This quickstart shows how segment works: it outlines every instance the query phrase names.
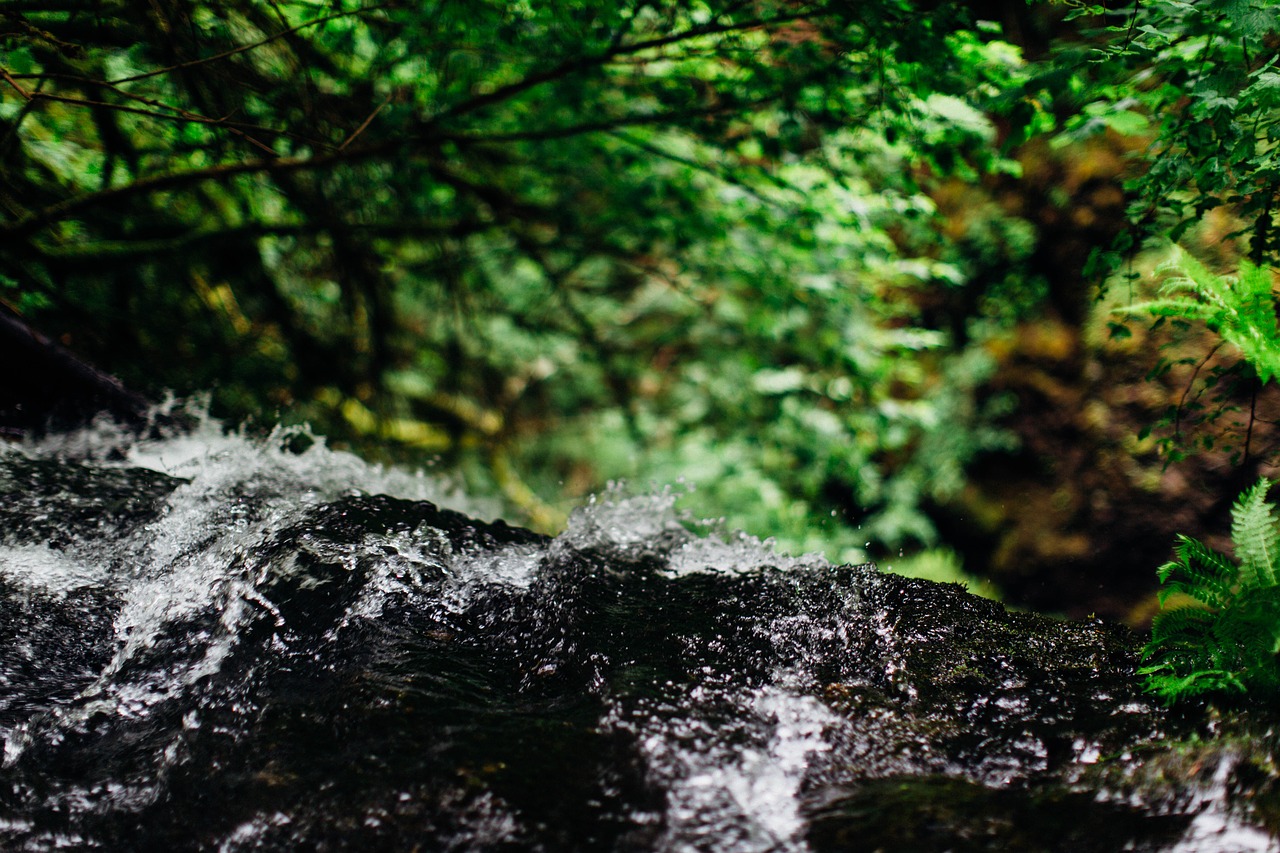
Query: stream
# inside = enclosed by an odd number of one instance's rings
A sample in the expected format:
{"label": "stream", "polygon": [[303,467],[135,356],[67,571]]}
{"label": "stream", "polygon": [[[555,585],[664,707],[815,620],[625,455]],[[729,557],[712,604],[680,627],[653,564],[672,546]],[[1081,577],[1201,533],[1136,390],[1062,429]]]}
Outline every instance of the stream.
{"label": "stream", "polygon": [[[1214,739],[1213,722],[1165,711],[1143,695],[1133,674],[1139,637],[1095,620],[1068,624],[1006,610],[959,589],[775,552],[768,543],[681,518],[674,493],[605,493],[574,512],[565,532],[551,539],[488,518],[494,512],[423,474],[371,466],[296,429],[250,439],[204,419],[190,429],[141,439],[105,425],[0,448],[0,848],[16,850],[525,850],[750,851],[891,850],[1275,850],[1275,727],[1261,720],[1262,742]],[[1172,741],[1214,746],[1169,749]]]}

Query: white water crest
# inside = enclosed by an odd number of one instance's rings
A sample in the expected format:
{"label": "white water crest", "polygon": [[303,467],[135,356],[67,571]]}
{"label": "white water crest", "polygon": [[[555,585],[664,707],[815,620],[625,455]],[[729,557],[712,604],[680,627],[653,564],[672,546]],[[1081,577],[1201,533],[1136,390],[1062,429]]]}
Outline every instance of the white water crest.
{"label": "white water crest", "polygon": [[728,721],[715,722],[698,713],[665,718],[661,714],[637,723],[615,717],[614,724],[637,734],[651,783],[665,791],[664,829],[655,848],[672,853],[726,849],[743,853],[795,853],[809,849],[803,837],[804,822],[800,813],[800,788],[812,757],[831,749],[823,734],[841,721],[816,698],[792,692],[784,675],[778,683],[751,690],[735,689],[709,682],[692,686],[675,703],[683,708],[703,710],[713,708]]}
{"label": "white water crest", "polygon": [[1209,781],[1194,799],[1191,808],[1195,810],[1195,816],[1180,840],[1171,848],[1170,853],[1200,853],[1205,850],[1220,853],[1275,853],[1280,850],[1280,841],[1257,826],[1250,825],[1230,802],[1229,787],[1230,777],[1240,762],[1239,757],[1228,754],[1220,757]]}
{"label": "white water crest", "polygon": [[685,493],[684,489],[667,486],[644,493],[631,493],[623,483],[613,483],[606,491],[590,497],[586,504],[571,512],[565,531],[556,538],[556,545],[563,548],[622,547],[645,550],[661,546],[667,573],[677,577],[697,573],[749,573],[766,566],[787,570],[833,567],[823,555],[814,553],[795,556],[779,553],[774,539],[761,539],[741,531],[725,531],[720,522],[696,519],[677,509],[677,503]]}
{"label": "white water crest", "polygon": [[[367,464],[354,455],[332,450],[304,428],[277,428],[259,439],[231,429],[200,412],[190,428],[153,437],[134,433],[103,419],[84,429],[0,449],[35,459],[88,459],[102,469],[145,468],[180,479],[154,521],[114,542],[109,535],[69,543],[57,551],[42,545],[0,545],[0,575],[19,586],[58,596],[78,588],[103,587],[122,602],[113,623],[116,651],[94,680],[66,707],[5,732],[4,761],[10,766],[30,743],[32,728],[72,729],[96,714],[142,717],[160,703],[181,697],[185,689],[217,673],[237,642],[243,623],[261,609],[273,607],[256,591],[266,567],[256,564],[256,555],[274,535],[322,503],[353,494],[384,494],[411,500],[427,500],[473,512],[478,508],[426,474]],[[164,668],[130,666],[155,651],[160,638],[176,627],[213,613],[215,620],[185,634],[183,647]],[[299,453],[287,448],[297,438],[310,445]]]}

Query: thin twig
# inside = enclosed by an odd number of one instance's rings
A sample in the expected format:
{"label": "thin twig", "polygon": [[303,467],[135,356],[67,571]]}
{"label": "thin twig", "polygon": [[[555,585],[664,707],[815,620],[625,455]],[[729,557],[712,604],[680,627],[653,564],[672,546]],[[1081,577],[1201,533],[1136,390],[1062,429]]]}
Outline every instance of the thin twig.
{"label": "thin twig", "polygon": [[[609,134],[625,143],[654,155],[699,171],[723,182],[737,187],[766,205],[779,209],[783,207],[777,200],[768,198],[741,178],[735,175],[727,168],[719,168],[692,158],[683,156],[648,143],[620,130],[609,131]],[[796,188],[788,186],[787,190]]]}
{"label": "thin twig", "polygon": [[681,32],[629,44],[612,45],[605,51],[593,56],[578,57],[541,72],[531,74],[522,79],[453,106],[433,117],[430,123],[436,123],[507,100],[528,90],[581,71],[606,65],[618,58],[707,36],[754,30],[804,19],[817,11],[817,7],[810,7],[801,11],[769,18],[758,18],[738,23],[710,24],[690,28]]}
{"label": "thin twig", "polygon": [[60,100],[67,103],[118,110],[168,121],[184,120],[195,123],[217,125],[292,139],[310,145],[332,149],[332,145],[324,140],[303,135],[290,130],[283,130],[245,122],[230,122],[229,117],[213,118],[140,94],[131,92],[114,85],[108,81],[73,75],[51,74],[22,74],[10,76],[18,80],[34,79],[41,82],[50,81],[106,90],[124,99],[154,107],[165,112],[150,112],[112,103],[32,92],[30,99]]}
{"label": "thin twig", "polygon": [[150,117],[173,122],[185,122],[224,127],[249,143],[269,154],[276,156],[275,150],[268,145],[248,135],[245,129],[278,133],[272,129],[261,126],[229,121],[229,117],[219,118],[211,118],[179,109],[176,115],[172,115],[139,108],[82,98],[44,93],[35,93],[30,96],[29,100],[41,100],[94,108],[105,109]]}
{"label": "thin twig", "polygon": [[1256,419],[1256,407],[1260,384],[1259,378],[1255,375],[1252,383],[1249,418],[1247,424],[1243,455],[1242,466],[1247,466],[1250,458],[1250,447],[1253,430]]}
{"label": "thin twig", "polygon": [[660,124],[694,118],[704,118],[737,111],[747,108],[763,106],[777,99],[777,96],[727,104],[719,107],[682,110],[651,114],[636,114],[580,124],[507,133],[483,134],[452,133],[438,134],[435,138],[456,142],[460,144],[529,142],[550,141],[599,132],[611,132],[621,128]]}
{"label": "thin twig", "polygon": [[20,84],[11,76],[7,69],[0,68],[0,72],[3,76],[4,80],[22,96],[24,100],[31,101],[32,95],[22,88]]}
{"label": "thin twig", "polygon": [[1181,422],[1183,410],[1188,396],[1195,384],[1199,372],[1226,342],[1220,339],[1196,366],[1185,387],[1175,410],[1174,439],[1177,443],[1181,441]]}
{"label": "thin twig", "polygon": [[343,151],[359,136],[366,130],[380,112],[390,104],[391,99],[389,98],[373,110],[357,129],[350,134],[337,148],[337,151]]}
{"label": "thin twig", "polygon": [[401,142],[392,140],[381,144],[312,156],[253,160],[219,164],[208,167],[165,173],[135,180],[129,184],[74,196],[23,217],[11,223],[0,223],[0,234],[19,237],[26,236],[48,225],[85,209],[119,200],[130,196],[239,175],[259,172],[282,173],[325,168],[339,161],[352,161],[378,156]]}
{"label": "thin twig", "polygon": [[1136,0],[1134,7],[1134,13],[1129,25],[1129,28],[1126,34],[1123,48],[1128,49],[1132,43],[1137,26],[1141,5],[1141,0]]}

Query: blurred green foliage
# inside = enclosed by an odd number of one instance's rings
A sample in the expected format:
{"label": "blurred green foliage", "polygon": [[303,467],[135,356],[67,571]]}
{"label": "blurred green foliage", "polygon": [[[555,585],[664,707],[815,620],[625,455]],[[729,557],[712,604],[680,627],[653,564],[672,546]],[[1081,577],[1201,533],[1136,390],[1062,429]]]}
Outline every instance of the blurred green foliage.
{"label": "blurred green foliage", "polygon": [[[1217,275],[1176,246],[1171,259],[1156,270],[1163,279],[1156,298],[1114,309],[1120,317],[1150,316],[1158,326],[1168,322],[1181,333],[1202,325],[1216,340],[1207,355],[1175,360],[1194,367],[1191,384],[1181,401],[1145,431],[1160,429],[1159,447],[1168,464],[1177,463],[1196,451],[1210,451],[1224,438],[1236,442],[1230,456],[1236,466],[1248,462],[1251,453],[1250,436],[1257,414],[1258,396],[1275,392],[1275,381],[1280,375],[1280,331],[1277,320],[1277,300],[1272,271],[1241,259],[1239,275]],[[1241,396],[1251,400],[1251,410],[1244,422],[1244,437],[1233,436],[1227,422]],[[1162,356],[1150,371],[1153,378],[1169,371],[1176,361]],[[1183,436],[1187,426],[1209,427],[1199,432],[1197,442]],[[1224,348],[1228,355],[1225,361],[1212,360]],[[1128,326],[1120,325],[1115,331],[1126,335]]]}
{"label": "blurred green foliage", "polygon": [[[575,498],[615,478],[689,482],[694,512],[728,514],[728,523],[840,559],[861,559],[867,543],[930,542],[924,502],[958,488],[971,458],[1010,440],[989,424],[1006,403],[974,394],[991,367],[981,334],[1036,304],[1018,270],[1035,237],[992,206],[959,241],[943,231],[930,189],[948,181],[976,187],[989,176],[1017,172],[990,114],[1027,73],[1019,50],[963,4],[756,2],[312,2],[308,0],[159,1],[0,4],[4,77],[0,113],[0,299],[133,386],[150,393],[212,390],[216,412],[235,419],[306,419],[331,436],[407,462],[438,458],[486,492],[502,492],[521,521],[552,528]],[[941,319],[922,317],[921,293],[963,293],[962,308]]]}
{"label": "blurred green foliage", "polygon": [[[690,511],[845,562],[865,558],[869,543],[892,549],[935,542],[928,506],[956,494],[974,460],[1013,441],[995,425],[1013,402],[982,390],[995,367],[990,340],[1045,309],[1047,289],[1032,266],[1042,236],[993,199],[1019,179],[1018,144],[1047,133],[1067,147],[1098,132],[1154,140],[1129,183],[1133,233],[1098,256],[1112,265],[1148,234],[1178,235],[1187,219],[1224,205],[1245,217],[1258,264],[1272,252],[1274,31],[1270,8],[1241,2],[1146,2],[1123,14],[1084,4],[1019,6],[889,0],[850,4],[785,0],[375,3],[307,0],[0,2],[0,301],[147,394],[212,392],[216,412],[233,420],[302,420],[369,455],[457,471],[475,492],[504,495],[513,518],[550,530],[580,497],[615,479],[688,483]],[[1030,63],[1000,20],[1039,45]]]}
{"label": "blurred green foliage", "polygon": [[[1167,246],[1194,234],[1212,213],[1220,218],[1218,245],[1202,246],[1208,265],[1175,246],[1157,295],[1118,311],[1121,316],[1153,316],[1155,329],[1168,323],[1178,337],[1198,335],[1208,350],[1203,356],[1176,360],[1192,368],[1188,388],[1155,428],[1165,431],[1158,442],[1168,463],[1180,462],[1190,453],[1212,450],[1229,432],[1230,415],[1243,398],[1249,404],[1231,461],[1242,473],[1273,460],[1251,458],[1251,441],[1264,393],[1274,396],[1280,360],[1274,268],[1280,259],[1276,220],[1280,188],[1280,69],[1280,8],[1269,2],[1152,0],[1127,9],[1120,21],[1102,6],[1079,4],[1077,14],[1104,20],[1105,48],[1093,52],[1094,67],[1075,77],[1074,92],[1088,103],[1061,133],[1063,144],[1103,128],[1151,140],[1127,184],[1129,229],[1114,245],[1095,247],[1094,269],[1116,272],[1142,249]],[[1274,482],[1264,477],[1240,495],[1231,512],[1235,560],[1187,535],[1179,535],[1174,558],[1159,568],[1162,610],[1155,619],[1143,669],[1148,689],[1170,702],[1210,694],[1246,692],[1273,694],[1277,684],[1277,547],[1280,531],[1268,493]],[[1176,361],[1161,356],[1148,378],[1164,376]],[[1194,445],[1185,438],[1187,424],[1219,428],[1198,432]],[[1122,338],[1131,332],[1123,323],[1114,323],[1111,333]],[[1233,248],[1234,237],[1247,243],[1247,260]],[[1126,273],[1132,297],[1139,276]],[[1228,359],[1214,360],[1221,349]]]}

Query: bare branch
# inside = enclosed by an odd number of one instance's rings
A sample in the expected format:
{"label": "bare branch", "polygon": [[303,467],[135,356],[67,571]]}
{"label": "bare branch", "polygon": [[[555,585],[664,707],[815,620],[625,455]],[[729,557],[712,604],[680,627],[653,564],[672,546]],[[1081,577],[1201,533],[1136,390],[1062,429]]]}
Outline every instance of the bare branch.
{"label": "bare branch", "polygon": [[82,98],[38,92],[29,95],[28,99],[34,101],[48,101],[80,106],[105,109],[156,118],[167,121],[195,123],[223,127],[272,156],[276,156],[274,150],[268,145],[248,135],[245,131],[266,132],[279,135],[285,135],[272,129],[257,125],[234,122],[226,118],[219,119],[211,118],[179,109],[176,114],[168,114],[139,108]]}
{"label": "bare branch", "polygon": [[[313,222],[292,223],[252,223],[228,228],[198,229],[177,236],[126,240],[109,240],[53,246],[34,241],[29,245],[37,256],[64,264],[99,264],[117,261],[133,264],[138,257],[148,258],[163,254],[184,251],[200,244],[268,236],[304,236],[317,234],[326,230],[326,226]],[[425,236],[458,238],[480,233],[497,227],[496,223],[486,220],[465,218],[449,222],[434,222],[421,220],[359,223],[343,223],[344,228],[378,237],[398,237],[421,238]]]}
{"label": "bare branch", "polygon": [[380,112],[391,103],[389,97],[371,113],[337,148],[338,152],[344,150],[359,136],[366,130]]}
{"label": "bare branch", "polygon": [[32,95],[24,89],[10,74],[7,69],[0,68],[0,73],[6,82],[21,95],[24,100],[29,101],[32,99]]}
{"label": "bare branch", "polygon": [[320,147],[331,148],[331,143],[321,139],[305,136],[290,130],[277,129],[263,125],[233,121],[229,117],[213,118],[143,95],[120,88],[108,81],[72,75],[54,74],[19,74],[11,76],[16,80],[27,80],[31,79],[78,85],[87,88],[101,88],[125,99],[150,106],[166,112],[150,112],[107,102],[33,92],[28,96],[32,100],[49,100],[132,113],[168,121],[183,121],[220,126],[241,131],[268,134],[293,140]]}
{"label": "bare branch", "polygon": [[550,141],[599,132],[612,132],[621,128],[664,124],[699,118],[708,118],[716,115],[738,112],[745,108],[764,106],[778,98],[776,97],[737,102],[716,107],[673,111],[652,114],[623,116],[569,126],[546,128],[501,134],[477,134],[457,133],[441,134],[436,138],[465,144],[488,143],[508,143],[528,141]]}

